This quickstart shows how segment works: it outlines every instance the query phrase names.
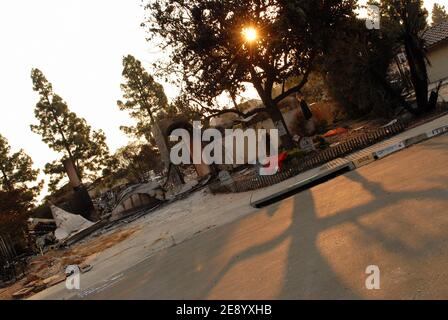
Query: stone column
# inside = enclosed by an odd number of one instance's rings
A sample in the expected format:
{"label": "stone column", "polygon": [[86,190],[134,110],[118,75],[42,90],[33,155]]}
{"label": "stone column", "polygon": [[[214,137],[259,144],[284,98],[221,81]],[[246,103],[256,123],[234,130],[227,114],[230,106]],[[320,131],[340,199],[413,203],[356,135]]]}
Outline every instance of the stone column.
{"label": "stone column", "polygon": [[167,137],[165,137],[158,123],[156,121],[152,127],[152,132],[154,137],[162,159],[165,168],[170,176],[167,177],[167,179],[172,181],[176,185],[184,184],[184,181],[177,167],[173,167],[172,170],[169,170],[171,162],[170,157],[170,151],[167,144]]}

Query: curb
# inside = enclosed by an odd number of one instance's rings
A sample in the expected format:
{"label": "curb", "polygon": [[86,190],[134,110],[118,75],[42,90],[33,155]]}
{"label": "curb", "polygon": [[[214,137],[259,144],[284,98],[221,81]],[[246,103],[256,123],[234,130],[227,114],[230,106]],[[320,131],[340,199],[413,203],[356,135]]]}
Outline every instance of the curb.
{"label": "curb", "polygon": [[432,137],[441,135],[447,132],[448,132],[448,125],[446,126],[444,126],[427,133],[428,137],[428,138],[432,138]]}
{"label": "curb", "polygon": [[[330,177],[336,173],[345,170],[345,172],[352,171],[377,161],[411,146],[432,138],[438,136],[448,133],[448,125],[438,128],[426,133],[416,135],[416,136],[402,140],[376,151],[361,155],[355,159],[339,158],[345,162],[330,169],[325,170],[312,176],[296,182],[276,192],[268,192],[262,189],[253,192],[250,202],[250,205],[255,208],[261,208],[285,199],[306,189],[314,187],[319,180],[325,181],[326,178]],[[274,185],[267,188],[279,188],[279,185]],[[317,170],[322,171],[325,165]]]}
{"label": "curb", "polygon": [[442,135],[448,132],[448,125],[438,128],[426,133],[420,134],[410,138],[403,140],[392,145],[366,155],[361,156],[353,160],[352,161],[355,168],[359,168],[386,157],[411,146],[419,143],[434,137]]}
{"label": "curb", "polygon": [[[291,195],[298,193],[310,187],[310,185],[314,185],[319,184],[320,180],[330,179],[333,175],[334,177],[347,172],[353,171],[355,168],[352,162],[348,161],[336,165],[322,173],[317,173],[309,177],[302,180],[296,182],[284,188],[277,192],[269,193],[268,194],[262,190],[258,190],[252,194],[250,201],[250,205],[255,208],[260,208],[287,198]],[[267,188],[278,188],[279,184]]]}

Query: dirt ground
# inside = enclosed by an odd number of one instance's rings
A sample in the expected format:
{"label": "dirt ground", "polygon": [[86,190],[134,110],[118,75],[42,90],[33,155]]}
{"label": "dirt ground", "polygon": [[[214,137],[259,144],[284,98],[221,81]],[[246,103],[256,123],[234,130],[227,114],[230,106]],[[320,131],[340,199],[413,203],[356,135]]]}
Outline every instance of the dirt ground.
{"label": "dirt ground", "polygon": [[[45,252],[44,255],[33,258],[28,264],[26,277],[12,285],[0,291],[0,300],[18,298],[24,298],[60,282],[65,280],[65,268],[69,265],[78,265],[87,264],[99,253],[123,241],[140,230],[135,226],[133,229],[120,230],[94,238],[88,241],[77,244],[70,248]],[[15,297],[13,295],[24,288],[30,288],[30,291]]]}

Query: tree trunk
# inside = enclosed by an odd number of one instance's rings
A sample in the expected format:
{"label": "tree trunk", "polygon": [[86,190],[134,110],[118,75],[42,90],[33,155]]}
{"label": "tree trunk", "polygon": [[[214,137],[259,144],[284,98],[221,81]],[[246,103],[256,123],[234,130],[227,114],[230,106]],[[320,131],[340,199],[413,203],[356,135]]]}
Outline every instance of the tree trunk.
{"label": "tree trunk", "polygon": [[286,123],[282,114],[278,107],[271,101],[266,101],[265,104],[266,110],[270,116],[275,126],[279,131],[279,135],[281,146],[288,148],[292,148],[294,144]]}
{"label": "tree trunk", "polygon": [[6,187],[9,190],[7,191],[12,191],[13,189],[11,182],[10,183],[9,179],[6,174],[3,170],[3,168],[1,171],[3,176]]}
{"label": "tree trunk", "polygon": [[426,64],[423,57],[418,54],[418,50],[412,40],[413,39],[407,39],[405,45],[405,49],[408,62],[410,70],[411,77],[411,81],[413,85],[416,97],[418,108],[418,113],[422,113],[427,111],[428,101],[428,80],[426,68]]}
{"label": "tree trunk", "polygon": [[[61,135],[63,141],[64,147],[66,150],[68,154],[69,158],[72,162],[76,172],[77,172],[79,178],[82,179],[82,176],[79,168],[79,164],[77,162],[74,158],[67,140],[63,131],[60,123],[54,109],[50,109],[59,132]],[[49,95],[45,96],[45,97],[49,106],[53,104],[50,100]]]}
{"label": "tree trunk", "polygon": [[373,75],[375,78],[383,88],[388,95],[395,101],[396,101],[409,112],[414,116],[418,116],[418,112],[412,108],[412,106],[399,94],[393,89],[388,81],[383,77],[373,70]]}
{"label": "tree trunk", "polygon": [[153,131],[153,136],[156,140],[156,144],[159,149],[160,154],[165,167],[168,171],[167,175],[168,175],[167,179],[170,179],[170,175],[172,176],[173,182],[177,185],[181,184],[185,184],[185,181],[178,167],[171,164],[171,161],[169,155],[169,150],[165,140],[165,138],[157,122],[152,113],[151,109],[147,103],[144,101],[142,102],[145,106],[153,125],[153,128],[156,132]]}
{"label": "tree trunk", "polygon": [[292,138],[282,114],[277,105],[272,98],[272,87],[273,81],[269,81],[270,85],[264,87],[253,66],[251,66],[250,71],[252,79],[252,83],[257,91],[265,107],[273,122],[275,127],[279,130],[280,145],[288,149],[293,147],[294,145]]}

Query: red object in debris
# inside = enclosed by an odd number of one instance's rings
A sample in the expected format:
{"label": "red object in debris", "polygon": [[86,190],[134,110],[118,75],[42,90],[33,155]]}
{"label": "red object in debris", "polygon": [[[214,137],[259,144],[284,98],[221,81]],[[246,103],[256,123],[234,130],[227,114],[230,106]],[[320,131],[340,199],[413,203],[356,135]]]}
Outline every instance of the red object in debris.
{"label": "red object in debris", "polygon": [[[283,163],[287,158],[288,154],[287,152],[283,152],[277,156],[278,160],[278,167],[280,171],[281,171],[283,164]],[[270,157],[266,159],[268,160],[268,161],[266,165],[263,166],[265,167],[269,167],[271,162],[272,157]]]}
{"label": "red object in debris", "polygon": [[323,137],[327,138],[335,136],[346,133],[350,130],[343,128],[338,128],[328,131],[325,135],[324,133]]}

